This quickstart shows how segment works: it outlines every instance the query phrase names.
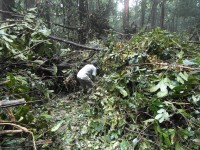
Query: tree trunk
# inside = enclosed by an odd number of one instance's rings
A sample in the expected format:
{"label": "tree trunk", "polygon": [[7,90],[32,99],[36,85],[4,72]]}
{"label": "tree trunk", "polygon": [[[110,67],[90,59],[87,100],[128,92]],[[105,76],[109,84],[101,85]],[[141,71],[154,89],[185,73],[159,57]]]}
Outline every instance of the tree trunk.
{"label": "tree trunk", "polygon": [[138,21],[138,17],[139,19],[138,14],[139,7],[138,3],[139,5],[139,0],[135,0],[135,15],[134,19],[137,25]]}
{"label": "tree trunk", "polygon": [[35,0],[25,0],[24,2],[26,9],[32,8],[35,7],[35,3],[36,5]]}
{"label": "tree trunk", "polygon": [[162,0],[161,5],[161,13],[160,24],[160,28],[163,29],[164,29],[164,25],[165,15],[165,6],[166,0]]}
{"label": "tree trunk", "polygon": [[[66,24],[66,14],[65,9],[66,11],[65,1],[63,0],[61,0],[62,4],[62,6],[63,18],[62,23],[63,21],[63,26],[67,25]],[[65,32],[65,28],[63,28],[63,34]]]}
{"label": "tree trunk", "polygon": [[156,18],[157,10],[158,0],[153,0],[152,3],[152,7],[151,20],[151,28],[155,28],[156,26]]}
{"label": "tree trunk", "polygon": [[129,28],[129,0],[124,0],[124,13],[123,26],[125,33],[127,33]]}
{"label": "tree trunk", "polygon": [[[1,7],[2,5],[2,10],[5,11],[12,12],[12,8],[14,7],[15,3],[15,1],[13,0],[1,0],[2,4]],[[2,19],[5,20],[10,18],[14,18],[13,17],[11,14],[7,13],[3,13],[2,15]]]}
{"label": "tree trunk", "polygon": [[50,30],[51,29],[50,16],[50,5],[48,0],[45,0],[45,5],[46,9],[45,14],[45,18],[47,22],[47,26]]}
{"label": "tree trunk", "polygon": [[147,5],[146,7],[147,3],[147,0],[142,0],[141,5],[141,29],[144,25],[145,21],[145,16]]}
{"label": "tree trunk", "polygon": [[88,5],[87,0],[79,0],[78,2],[79,16],[80,28],[78,32],[78,39],[81,44],[85,44],[87,39],[88,23],[87,17],[88,13],[87,15],[88,9],[87,11],[88,6],[87,8]]}

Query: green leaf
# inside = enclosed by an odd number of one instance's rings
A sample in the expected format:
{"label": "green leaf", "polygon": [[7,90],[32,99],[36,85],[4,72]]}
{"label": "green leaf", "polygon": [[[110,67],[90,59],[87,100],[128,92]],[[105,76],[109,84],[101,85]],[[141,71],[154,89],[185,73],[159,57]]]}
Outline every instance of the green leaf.
{"label": "green leaf", "polygon": [[168,95],[168,91],[166,87],[165,91],[160,91],[157,93],[157,97],[161,98],[167,96]]}
{"label": "green leaf", "polygon": [[50,130],[53,132],[54,132],[58,130],[64,121],[62,121],[60,122]]}
{"label": "green leaf", "polygon": [[43,113],[39,116],[44,118],[47,119],[51,119],[52,117],[52,116],[45,113]]}
{"label": "green leaf", "polygon": [[159,115],[156,115],[155,119],[158,120],[164,115],[161,114],[157,114]]}
{"label": "green leaf", "polygon": [[122,139],[122,141],[120,145],[120,149],[123,150],[127,150],[128,149],[128,145],[126,140],[124,139]]}
{"label": "green leaf", "polygon": [[164,109],[162,108],[156,112],[158,113],[155,117],[155,119],[159,121],[159,123],[163,123],[162,122],[169,119],[169,115],[167,111]]}
{"label": "green leaf", "polygon": [[45,62],[42,60],[34,60],[33,62],[38,64],[41,65]]}
{"label": "green leaf", "polygon": [[178,75],[177,76],[177,81],[183,84],[184,84],[184,80]]}
{"label": "green leaf", "polygon": [[155,86],[150,89],[150,92],[156,92],[159,88],[160,90],[157,94],[158,97],[160,98],[164,97],[168,95],[168,91],[167,87],[170,81],[168,78],[164,78],[166,79],[163,79]]}
{"label": "green leaf", "polygon": [[153,122],[156,120],[154,119],[149,119],[142,122],[147,123]]}
{"label": "green leaf", "polygon": [[175,150],[184,150],[181,146],[179,142],[177,142],[175,146]]}
{"label": "green leaf", "polygon": [[52,32],[48,29],[42,29],[38,31],[41,33],[46,37],[50,35],[51,33]]}
{"label": "green leaf", "polygon": [[6,41],[12,43],[14,41],[12,39],[5,37],[7,36],[2,35],[2,38]]}
{"label": "green leaf", "polygon": [[188,75],[185,71],[184,73],[184,75],[181,71],[179,74],[180,77],[186,81],[188,81]]}
{"label": "green leaf", "polygon": [[128,94],[126,90],[123,89],[125,88],[118,86],[115,87],[119,90],[119,91],[124,97],[128,96]]}
{"label": "green leaf", "polygon": [[183,59],[183,64],[186,65],[193,65],[198,64],[190,60],[185,59],[184,61]]}
{"label": "green leaf", "polygon": [[58,70],[56,65],[54,63],[53,65],[53,75],[56,75]]}
{"label": "green leaf", "polygon": [[178,58],[180,59],[184,58],[183,57],[184,52],[182,51],[180,51],[177,55]]}
{"label": "green leaf", "polygon": [[157,85],[151,88],[150,87],[150,92],[155,92],[160,88],[158,83]]}
{"label": "green leaf", "polygon": [[165,141],[166,145],[171,146],[171,144],[168,133],[164,132],[163,131],[164,143]]}

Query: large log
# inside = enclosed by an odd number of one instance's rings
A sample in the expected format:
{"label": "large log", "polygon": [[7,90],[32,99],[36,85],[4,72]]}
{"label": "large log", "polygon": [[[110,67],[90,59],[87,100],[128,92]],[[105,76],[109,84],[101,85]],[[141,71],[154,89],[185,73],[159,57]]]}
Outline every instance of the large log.
{"label": "large log", "polygon": [[16,100],[4,100],[0,101],[0,107],[4,108],[9,107],[13,107],[14,106],[26,104],[26,102],[24,98]]}

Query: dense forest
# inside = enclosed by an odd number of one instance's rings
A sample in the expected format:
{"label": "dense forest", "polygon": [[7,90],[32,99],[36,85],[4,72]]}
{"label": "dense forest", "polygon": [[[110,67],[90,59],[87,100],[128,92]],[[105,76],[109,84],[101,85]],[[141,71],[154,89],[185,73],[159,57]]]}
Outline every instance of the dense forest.
{"label": "dense forest", "polygon": [[[200,144],[200,10],[200,0],[195,0],[0,0],[0,150],[80,150],[94,150],[99,149],[108,150],[200,150]],[[97,61],[97,75],[93,81],[93,87],[84,92],[77,78],[78,71],[87,64],[91,64],[93,60]]]}

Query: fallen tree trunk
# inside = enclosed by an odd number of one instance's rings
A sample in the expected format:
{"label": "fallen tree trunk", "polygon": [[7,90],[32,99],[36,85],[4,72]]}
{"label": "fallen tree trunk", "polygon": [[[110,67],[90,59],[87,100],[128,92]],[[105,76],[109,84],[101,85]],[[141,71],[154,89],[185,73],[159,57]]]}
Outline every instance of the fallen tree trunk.
{"label": "fallen tree trunk", "polygon": [[58,41],[63,42],[67,44],[73,45],[74,46],[79,47],[83,49],[92,50],[97,51],[101,51],[104,49],[102,48],[94,48],[83,45],[70,41],[57,37],[50,35],[47,37],[50,38],[50,39]]}
{"label": "fallen tree trunk", "polygon": [[22,105],[26,103],[25,99],[23,98],[24,99],[12,100],[7,100],[9,101],[6,100],[0,101],[0,107],[4,108],[9,107],[20,105]]}

